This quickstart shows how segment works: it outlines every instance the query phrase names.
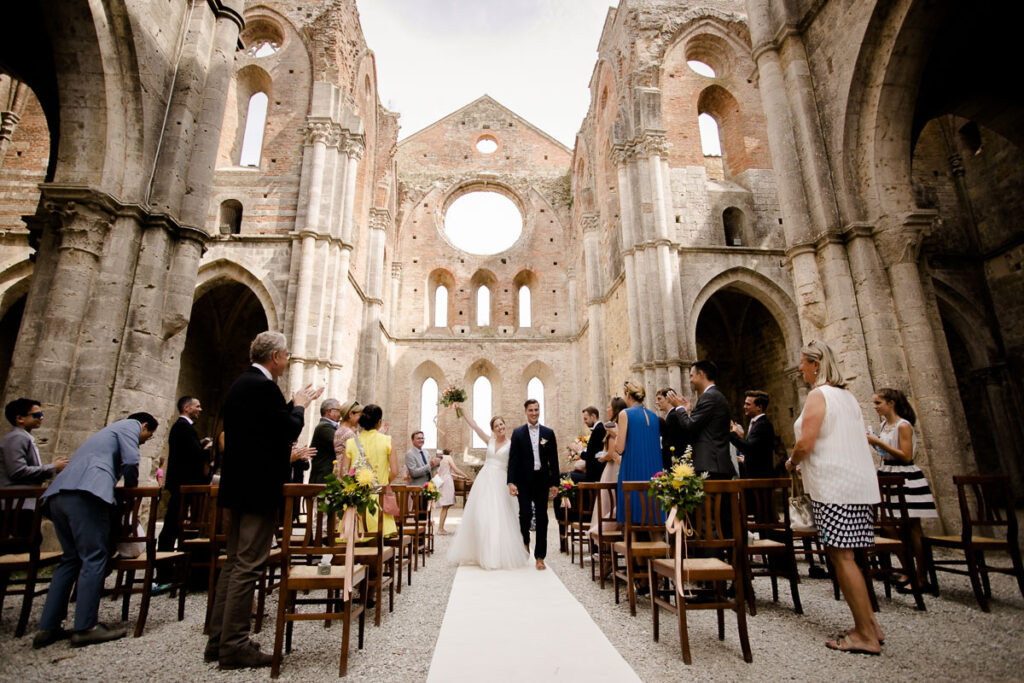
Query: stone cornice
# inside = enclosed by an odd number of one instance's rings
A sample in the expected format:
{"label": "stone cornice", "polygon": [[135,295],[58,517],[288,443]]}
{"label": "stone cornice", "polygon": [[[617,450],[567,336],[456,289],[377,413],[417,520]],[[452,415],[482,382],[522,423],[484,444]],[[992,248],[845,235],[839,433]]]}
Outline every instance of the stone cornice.
{"label": "stone cornice", "polygon": [[245,23],[243,16],[237,11],[221,0],[207,0],[207,3],[211,10],[218,19],[225,18],[230,20],[237,24],[240,33],[244,27]]}

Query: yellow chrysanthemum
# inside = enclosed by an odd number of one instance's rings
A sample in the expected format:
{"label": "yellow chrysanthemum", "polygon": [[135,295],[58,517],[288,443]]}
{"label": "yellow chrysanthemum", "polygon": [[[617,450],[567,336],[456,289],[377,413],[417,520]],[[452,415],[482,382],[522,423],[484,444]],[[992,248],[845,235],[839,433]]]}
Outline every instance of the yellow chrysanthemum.
{"label": "yellow chrysanthemum", "polygon": [[672,488],[676,490],[678,490],[682,488],[684,484],[683,480],[679,479],[674,479],[671,483]]}
{"label": "yellow chrysanthemum", "polygon": [[366,468],[363,468],[358,471],[356,475],[356,480],[360,485],[365,486],[372,485],[374,480],[374,475],[372,471]]}
{"label": "yellow chrysanthemum", "polygon": [[343,489],[343,493],[349,494],[354,492],[356,488],[356,483],[350,483],[345,485]]}
{"label": "yellow chrysanthemum", "polygon": [[674,479],[679,480],[694,476],[695,473],[693,468],[689,463],[681,462],[674,465],[672,469],[672,474]]}

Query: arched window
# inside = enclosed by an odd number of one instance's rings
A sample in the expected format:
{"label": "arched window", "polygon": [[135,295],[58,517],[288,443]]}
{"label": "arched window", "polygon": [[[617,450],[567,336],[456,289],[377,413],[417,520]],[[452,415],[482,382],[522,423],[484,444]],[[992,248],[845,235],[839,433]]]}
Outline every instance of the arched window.
{"label": "arched window", "polygon": [[531,327],[531,292],[529,287],[524,285],[519,288],[518,293],[518,297],[519,327]]}
{"label": "arched window", "polygon": [[487,327],[490,323],[490,289],[485,286],[480,286],[477,290],[477,312],[476,321],[478,327]]}
{"label": "arched window", "polygon": [[726,241],[726,246],[743,246],[743,233],[745,218],[743,212],[739,209],[735,207],[728,207],[723,212],[723,223]]}
{"label": "arched window", "polygon": [[[492,416],[492,387],[490,382],[485,376],[480,376],[475,381],[473,385],[473,399],[472,414],[475,422],[479,425],[488,425]],[[472,440],[472,447],[477,448],[486,448],[487,445],[474,430]]]}
{"label": "arched window", "polygon": [[708,156],[721,156],[722,154],[718,123],[714,117],[706,113],[701,113],[698,118],[698,122],[703,155]]}
{"label": "arched window", "polygon": [[420,428],[424,434],[425,441],[424,448],[437,448],[437,428],[434,420],[438,412],[438,383],[432,378],[427,378],[422,385],[421,391]]}
{"label": "arched window", "polygon": [[542,425],[545,421],[545,409],[544,386],[542,381],[538,377],[534,377],[528,382],[527,389],[527,399],[535,399],[539,402],[540,408],[540,416],[539,420]]}
{"label": "arched window", "polygon": [[243,166],[259,167],[268,105],[268,95],[263,92],[258,92],[250,96],[239,164]]}
{"label": "arched window", "polygon": [[240,202],[234,199],[230,199],[223,201],[220,207],[219,224],[219,230],[221,234],[239,234],[242,218],[243,208]]}
{"label": "arched window", "polygon": [[447,327],[448,297],[448,291],[447,287],[443,285],[439,285],[435,290],[434,295],[434,327]]}

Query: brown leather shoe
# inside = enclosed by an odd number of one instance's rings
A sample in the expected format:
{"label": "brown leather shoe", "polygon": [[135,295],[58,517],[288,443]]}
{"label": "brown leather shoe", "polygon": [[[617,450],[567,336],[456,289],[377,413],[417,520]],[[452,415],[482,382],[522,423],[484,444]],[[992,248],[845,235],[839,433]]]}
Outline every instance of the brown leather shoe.
{"label": "brown leather shoe", "polygon": [[[209,663],[214,662],[219,660],[219,651],[220,647],[219,640],[210,639],[207,644],[204,651],[204,662]],[[259,651],[260,647],[255,641],[248,639],[248,647],[256,651]]]}
{"label": "brown leather shoe", "polygon": [[127,632],[125,627],[121,626],[110,626],[100,623],[90,629],[82,631],[77,631],[71,634],[70,639],[72,647],[80,647],[119,639],[125,636]]}
{"label": "brown leather shoe", "polygon": [[545,570],[546,566],[544,560],[540,558],[539,557],[536,561],[536,566],[537,570]]}
{"label": "brown leather shoe", "polygon": [[32,640],[32,645],[33,649],[39,649],[50,645],[60,640],[66,639],[70,637],[71,633],[62,627],[52,630],[41,630],[37,631]]}
{"label": "brown leather shoe", "polygon": [[272,662],[272,655],[263,653],[247,645],[243,645],[226,654],[219,655],[219,670],[227,670],[243,668],[260,668],[269,667]]}

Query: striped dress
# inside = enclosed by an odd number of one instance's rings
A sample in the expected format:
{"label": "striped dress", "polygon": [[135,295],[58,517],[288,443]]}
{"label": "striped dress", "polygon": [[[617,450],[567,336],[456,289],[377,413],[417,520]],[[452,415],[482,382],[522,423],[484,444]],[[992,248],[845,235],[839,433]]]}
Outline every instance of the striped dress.
{"label": "striped dress", "polygon": [[[938,516],[934,499],[924,473],[915,463],[905,464],[883,449],[876,447],[883,460],[879,468],[879,474],[899,474],[905,477],[904,492],[910,516],[914,518],[933,518]],[[878,437],[881,441],[894,448],[899,449],[899,426],[903,423],[910,424],[901,417],[897,423],[890,427],[883,420]],[[916,435],[912,435],[912,447],[916,452]]]}

